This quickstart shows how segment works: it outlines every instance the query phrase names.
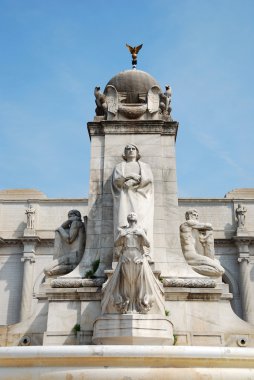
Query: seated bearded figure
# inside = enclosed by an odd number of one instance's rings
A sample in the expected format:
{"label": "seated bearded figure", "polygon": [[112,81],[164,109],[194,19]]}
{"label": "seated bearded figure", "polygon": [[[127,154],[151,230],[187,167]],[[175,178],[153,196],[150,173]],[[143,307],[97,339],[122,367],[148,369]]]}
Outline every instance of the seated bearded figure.
{"label": "seated bearded figure", "polygon": [[72,271],[80,262],[84,252],[85,248],[85,243],[86,237],[85,230],[85,226],[81,219],[81,213],[77,210],[71,210],[68,214],[68,219],[56,230],[55,235],[55,239],[53,261],[51,264],[44,269],[44,273],[48,276],[64,275]]}

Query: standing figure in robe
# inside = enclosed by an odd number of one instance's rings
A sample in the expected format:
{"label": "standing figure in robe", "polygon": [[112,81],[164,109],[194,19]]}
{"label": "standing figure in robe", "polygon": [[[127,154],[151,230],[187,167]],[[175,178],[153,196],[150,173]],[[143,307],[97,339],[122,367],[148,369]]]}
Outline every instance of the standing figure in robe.
{"label": "standing figure in robe", "polygon": [[139,225],[147,231],[147,236],[150,243],[150,248],[152,252],[153,240],[153,225],[154,203],[153,175],[149,165],[140,161],[140,155],[137,146],[130,144],[125,146],[123,157],[124,161],[115,166],[112,176],[112,192],[114,204],[114,241],[118,234],[118,228],[125,225],[127,217],[131,212],[136,212],[139,221]]}
{"label": "standing figure in robe", "polygon": [[161,283],[155,277],[147,259],[144,248],[150,246],[146,233],[144,229],[137,224],[137,217],[136,213],[132,212],[127,216],[128,225],[118,229],[118,235],[115,241],[115,246],[120,248],[119,253],[119,260],[116,268],[112,276],[108,281],[103,289],[102,310],[102,314],[118,312],[123,314],[128,313],[146,313],[150,310],[157,313],[164,313],[163,291]]}
{"label": "standing figure in robe", "polygon": [[237,222],[237,228],[243,229],[245,226],[245,215],[247,211],[246,207],[240,204],[238,204],[238,206],[236,210],[235,211]]}

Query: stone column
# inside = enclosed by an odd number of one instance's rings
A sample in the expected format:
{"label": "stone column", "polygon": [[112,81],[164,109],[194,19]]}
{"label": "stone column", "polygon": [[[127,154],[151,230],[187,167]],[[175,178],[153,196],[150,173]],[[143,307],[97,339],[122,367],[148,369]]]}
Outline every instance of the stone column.
{"label": "stone column", "polygon": [[23,256],[20,261],[24,262],[23,281],[22,292],[21,305],[20,316],[20,320],[23,321],[29,317],[31,312],[31,307],[33,295],[33,278],[35,258],[35,250],[36,246],[40,239],[37,237],[24,237],[20,240],[22,240],[24,247]]}
{"label": "stone column", "polygon": [[243,315],[243,319],[249,323],[254,324],[254,296],[253,298],[254,285],[251,281],[251,271],[253,264],[251,261],[249,250],[249,244],[251,239],[246,237],[234,237],[235,242],[238,249],[239,274],[240,276],[240,288],[242,307]]}
{"label": "stone column", "polygon": [[142,161],[149,165],[152,169],[154,181],[154,229],[153,233],[154,247],[152,258],[155,263],[155,269],[161,271],[161,277],[199,277],[187,264],[183,256],[180,244],[179,233],[178,206],[175,159],[175,141],[179,124],[175,121],[149,120],[126,121],[112,121],[88,122],[88,128],[91,140],[91,152],[89,210],[88,217],[86,251],[80,264],[79,274],[82,278],[89,267],[89,261],[100,258],[100,266],[95,276],[104,276],[104,269],[111,269],[114,248],[113,231],[113,201],[111,187],[111,176],[116,165],[123,161],[122,157],[123,151],[127,143],[136,145],[140,152]]}

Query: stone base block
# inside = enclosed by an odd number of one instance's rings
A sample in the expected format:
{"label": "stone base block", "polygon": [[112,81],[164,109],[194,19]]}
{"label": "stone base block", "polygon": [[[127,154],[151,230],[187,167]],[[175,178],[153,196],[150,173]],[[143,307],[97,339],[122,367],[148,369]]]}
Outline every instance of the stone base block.
{"label": "stone base block", "polygon": [[173,345],[174,340],[173,333],[173,325],[169,319],[161,315],[155,314],[106,314],[95,320],[94,329],[92,340],[93,344],[114,345]]}
{"label": "stone base block", "polygon": [[31,237],[29,236],[34,237],[36,236],[36,231],[33,229],[29,228],[25,228],[23,236],[26,237]]}
{"label": "stone base block", "polygon": [[249,235],[248,231],[244,228],[237,228],[237,232],[236,230],[237,234],[236,232],[237,237],[248,237]]}

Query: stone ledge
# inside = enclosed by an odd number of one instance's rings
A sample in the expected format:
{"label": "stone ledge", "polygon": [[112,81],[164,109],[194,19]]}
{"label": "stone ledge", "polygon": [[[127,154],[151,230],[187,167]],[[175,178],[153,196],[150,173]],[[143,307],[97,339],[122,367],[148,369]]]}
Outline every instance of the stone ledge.
{"label": "stone ledge", "polygon": [[165,300],[168,301],[201,301],[199,302],[206,301],[218,301],[221,299],[222,295],[222,290],[220,289],[216,289],[212,288],[208,289],[200,288],[167,288],[169,287],[163,289],[165,289]]}
{"label": "stone ledge", "polygon": [[119,122],[113,121],[89,122],[87,126],[90,138],[93,136],[103,136],[109,134],[151,134],[170,135],[174,135],[176,140],[179,123],[175,121],[171,121],[167,122],[158,120],[151,120],[149,121],[123,121]]}
{"label": "stone ledge", "polygon": [[40,292],[42,293],[37,294],[37,297],[41,299],[45,299],[45,298],[51,301],[89,301],[91,300],[96,301],[100,301],[101,299],[101,288],[99,287],[86,287],[84,288],[51,288],[45,289],[45,292]]}
{"label": "stone ledge", "polygon": [[[219,347],[199,346],[140,346],[138,347],[125,345],[123,346],[101,346],[75,346],[9,347],[4,348],[0,347],[0,367],[8,368],[10,379],[11,377],[11,368],[19,367],[19,371],[21,368],[34,367],[37,374],[36,366],[45,367],[49,367],[53,366],[58,370],[62,367],[93,367],[95,371],[96,368],[105,366],[112,367],[131,367],[143,367],[158,368],[163,366],[166,368],[193,368],[197,367],[206,368],[247,368],[252,369],[252,377],[254,373],[254,348]],[[17,379],[22,378],[21,374]]]}

